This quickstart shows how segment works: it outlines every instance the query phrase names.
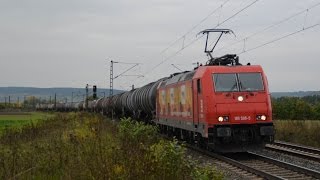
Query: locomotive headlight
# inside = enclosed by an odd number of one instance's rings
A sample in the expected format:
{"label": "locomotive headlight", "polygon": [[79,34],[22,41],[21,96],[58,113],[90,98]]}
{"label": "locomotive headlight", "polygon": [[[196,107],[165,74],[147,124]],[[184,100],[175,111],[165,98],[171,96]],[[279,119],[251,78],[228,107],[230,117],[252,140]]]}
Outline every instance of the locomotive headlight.
{"label": "locomotive headlight", "polygon": [[256,120],[260,120],[265,121],[267,119],[266,115],[257,115]]}
{"label": "locomotive headlight", "polygon": [[229,116],[219,116],[218,119],[219,122],[228,122],[229,120]]}
{"label": "locomotive headlight", "polygon": [[242,102],[244,100],[243,96],[238,96],[238,101]]}

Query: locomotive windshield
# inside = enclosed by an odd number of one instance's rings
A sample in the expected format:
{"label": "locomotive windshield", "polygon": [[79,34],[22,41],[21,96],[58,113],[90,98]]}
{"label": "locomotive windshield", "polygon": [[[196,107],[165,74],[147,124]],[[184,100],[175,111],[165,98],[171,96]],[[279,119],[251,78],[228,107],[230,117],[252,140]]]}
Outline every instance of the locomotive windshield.
{"label": "locomotive windshield", "polygon": [[264,89],[261,73],[216,73],[214,74],[213,75],[213,79],[215,86],[215,91],[218,92],[225,92],[246,91],[263,91]]}
{"label": "locomotive windshield", "polygon": [[236,74],[232,73],[233,74],[214,74],[215,89],[217,92],[232,91],[239,91],[238,86],[238,84]]}
{"label": "locomotive windshield", "polygon": [[239,84],[240,86],[240,91],[260,91],[264,90],[262,79],[262,77],[260,73],[238,73]]}

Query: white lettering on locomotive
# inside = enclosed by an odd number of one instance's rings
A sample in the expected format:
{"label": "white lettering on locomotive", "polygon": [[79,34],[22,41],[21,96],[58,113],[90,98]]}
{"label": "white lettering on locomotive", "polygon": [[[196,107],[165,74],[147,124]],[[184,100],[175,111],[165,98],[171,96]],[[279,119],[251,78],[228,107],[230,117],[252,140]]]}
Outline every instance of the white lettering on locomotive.
{"label": "white lettering on locomotive", "polygon": [[203,113],[203,100],[201,98],[200,103],[200,112]]}
{"label": "white lettering on locomotive", "polygon": [[241,120],[251,120],[251,117],[249,116],[236,116],[235,115],[234,120],[238,120],[236,121]]}

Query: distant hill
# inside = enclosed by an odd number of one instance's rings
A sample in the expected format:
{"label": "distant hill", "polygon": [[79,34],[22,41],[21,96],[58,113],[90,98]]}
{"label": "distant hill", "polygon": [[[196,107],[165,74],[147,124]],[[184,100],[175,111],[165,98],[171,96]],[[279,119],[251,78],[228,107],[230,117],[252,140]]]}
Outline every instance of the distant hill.
{"label": "distant hill", "polygon": [[[51,95],[51,99],[53,100],[56,93],[57,99],[59,101],[64,101],[66,100],[70,102],[72,98],[72,94],[73,96],[73,100],[74,102],[83,100],[85,93],[85,89],[83,88],[46,88],[24,87],[0,87],[0,102],[5,102],[6,99],[7,103],[10,95],[10,98],[11,102],[17,102],[19,97],[19,99],[20,103],[22,101],[29,96],[34,96],[42,99],[46,99],[49,100]],[[109,94],[109,89],[100,89],[98,88],[97,92],[97,96],[100,97],[108,96]],[[120,90],[114,90],[114,94],[116,94],[122,92],[124,92]],[[92,88],[89,88],[89,96],[92,95]]]}
{"label": "distant hill", "polygon": [[316,95],[320,95],[320,91],[299,91],[295,92],[273,92],[271,93],[272,97],[277,98],[286,96],[289,97],[300,97],[309,96]]}
{"label": "distant hill", "polygon": [[[49,100],[51,95],[51,98],[53,101],[55,93],[57,96],[57,100],[60,101],[66,101],[66,100],[70,102],[72,98],[72,93],[73,95],[73,100],[74,102],[83,100],[85,93],[85,89],[83,88],[45,88],[25,87],[0,87],[0,102],[5,102],[6,98],[8,103],[8,101],[9,95],[10,97],[11,102],[17,102],[19,97],[19,99],[20,103],[26,97],[31,96],[35,96],[42,99],[46,99]],[[314,95],[320,95],[320,91],[299,91],[295,92],[272,92],[271,95],[276,98],[285,96],[292,97],[300,97]],[[109,89],[99,89],[98,87],[98,94],[97,92],[98,97],[108,96],[109,94]],[[122,92],[124,92],[120,90],[114,90],[114,94],[116,94]],[[90,88],[89,91],[89,96],[92,95],[92,88]]]}

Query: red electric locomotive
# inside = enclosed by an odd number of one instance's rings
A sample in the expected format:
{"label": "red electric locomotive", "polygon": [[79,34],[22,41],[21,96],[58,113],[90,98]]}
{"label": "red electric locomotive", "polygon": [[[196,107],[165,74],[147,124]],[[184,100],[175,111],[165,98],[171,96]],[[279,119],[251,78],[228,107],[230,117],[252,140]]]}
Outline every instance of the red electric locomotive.
{"label": "red electric locomotive", "polygon": [[160,129],[168,133],[172,133],[179,138],[192,141],[196,140],[200,144],[214,149],[214,150],[226,152],[235,151],[243,151],[261,146],[268,142],[272,142],[274,138],[271,103],[267,80],[262,68],[258,65],[240,65],[237,55],[227,55],[220,58],[212,59],[205,66],[201,66],[193,71],[176,74],[160,83],[157,91],[156,118],[154,122],[159,125]]}

